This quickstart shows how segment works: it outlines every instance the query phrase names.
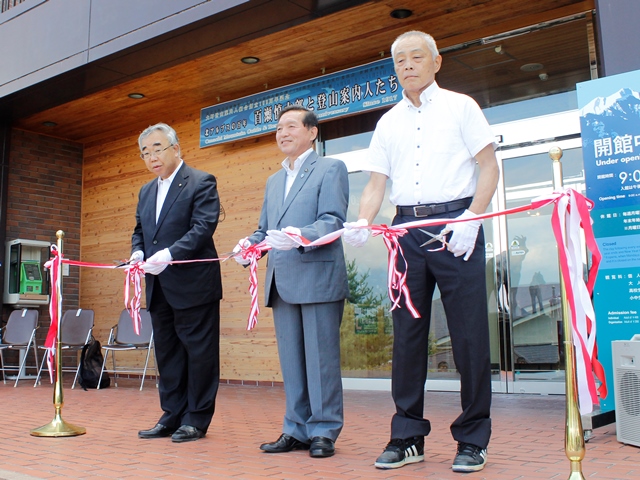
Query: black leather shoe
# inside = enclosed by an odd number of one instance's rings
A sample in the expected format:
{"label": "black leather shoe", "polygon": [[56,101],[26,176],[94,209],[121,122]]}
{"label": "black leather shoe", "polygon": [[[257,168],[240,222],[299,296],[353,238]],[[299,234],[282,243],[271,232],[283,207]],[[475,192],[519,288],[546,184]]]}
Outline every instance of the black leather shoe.
{"label": "black leather shoe", "polygon": [[170,436],[176,431],[159,423],[152,428],[148,430],[142,430],[138,432],[138,437],[144,439],[161,438]]}
{"label": "black leather shoe", "polygon": [[183,442],[194,441],[204,437],[206,433],[195,427],[188,425],[183,425],[178,429],[176,430],[171,437],[172,441],[178,443]]}
{"label": "black leather shoe", "polygon": [[317,436],[312,438],[309,452],[311,457],[329,457],[334,455],[335,451],[334,441],[325,437]]}
{"label": "black leather shoe", "polygon": [[304,450],[309,449],[309,444],[300,441],[293,437],[286,434],[282,434],[276,442],[270,443],[265,443],[260,446],[260,449],[268,453],[281,453],[288,452],[294,450],[300,449]]}

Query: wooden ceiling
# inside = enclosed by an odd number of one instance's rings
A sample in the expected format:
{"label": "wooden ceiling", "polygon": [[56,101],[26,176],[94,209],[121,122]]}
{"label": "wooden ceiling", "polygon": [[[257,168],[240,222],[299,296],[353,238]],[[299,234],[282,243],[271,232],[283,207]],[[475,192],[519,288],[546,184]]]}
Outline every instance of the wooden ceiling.
{"label": "wooden ceiling", "polygon": [[[546,94],[574,89],[576,82],[588,80],[595,57],[591,13],[594,7],[593,0],[539,0],[527,2],[516,0],[376,0],[248,41],[91,94],[81,98],[14,121],[14,127],[68,139],[89,145],[131,134],[132,127],[163,121],[171,122],[176,104],[196,106],[190,114],[197,118],[201,108],[373,61],[389,55],[390,44],[400,33],[415,29],[432,33],[443,51],[444,63],[437,79],[441,86],[472,95],[483,107]],[[492,36],[538,25],[525,33],[494,41]],[[398,8],[410,9],[414,14],[401,20],[390,17],[390,12]],[[259,57],[260,63],[245,66],[239,59],[246,56]],[[127,94],[140,91],[146,98],[133,101]],[[541,64],[539,71],[522,65]],[[46,127],[43,122],[55,122],[58,126]],[[552,26],[557,19],[572,19]],[[547,74],[547,80],[540,80],[540,74]]]}

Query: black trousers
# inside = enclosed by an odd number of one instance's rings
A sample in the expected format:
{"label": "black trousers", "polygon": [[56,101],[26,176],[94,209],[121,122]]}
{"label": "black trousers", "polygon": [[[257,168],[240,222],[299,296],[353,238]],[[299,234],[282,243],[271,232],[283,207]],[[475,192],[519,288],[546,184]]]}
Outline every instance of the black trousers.
{"label": "black trousers", "polygon": [[213,417],[220,373],[219,349],[220,315],[220,301],[183,309],[175,309],[170,306],[163,293],[159,281],[154,284],[153,296],[150,311],[154,333],[155,351],[159,373],[159,392],[161,408],[164,412],[158,422],[170,428],[177,428],[183,425],[190,425],[206,432]]}
{"label": "black trousers", "polygon": [[[419,247],[431,237],[413,227],[399,240],[408,266],[407,282],[413,303],[422,316],[417,319],[413,318],[403,301],[393,312],[394,337],[392,371],[392,395],[397,409],[391,423],[391,438],[406,438],[429,435],[431,424],[424,416],[425,384],[427,377],[429,333],[433,293],[437,284],[440,291],[449,330],[455,364],[460,376],[462,413],[451,425],[452,436],[456,441],[486,447],[491,435],[490,407],[491,403],[491,377],[489,333],[486,290],[484,234],[481,227],[474,251],[468,261],[463,260],[464,256],[456,257],[447,250],[431,252],[427,250],[437,248],[442,244],[436,243]],[[393,225],[419,220],[412,216],[395,216]],[[463,209],[428,218],[453,218],[463,213]],[[436,234],[443,229],[443,225],[423,229]],[[400,259],[397,266],[399,270],[404,271],[404,263]]]}

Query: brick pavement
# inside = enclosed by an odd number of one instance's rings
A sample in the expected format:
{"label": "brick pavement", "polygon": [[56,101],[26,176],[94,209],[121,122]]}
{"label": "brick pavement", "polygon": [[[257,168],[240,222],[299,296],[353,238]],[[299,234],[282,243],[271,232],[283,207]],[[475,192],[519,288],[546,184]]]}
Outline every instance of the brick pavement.
{"label": "brick pavement", "polygon": [[[388,427],[393,406],[389,392],[345,391],[345,427],[336,445],[336,456],[324,459],[312,459],[305,450],[282,454],[266,454],[257,449],[260,443],[274,440],[280,435],[285,393],[281,387],[221,385],[213,423],[206,438],[195,442],[174,445],[169,439],[139,440],[137,430],[153,426],[159,416],[158,394],[150,381],[140,393],[135,383],[99,391],[86,391],[65,387],[62,417],[66,422],[85,427],[88,433],[77,437],[49,438],[30,436],[30,430],[49,423],[54,415],[52,386],[45,384],[36,388],[25,380],[16,387],[0,384],[0,409],[3,425],[0,441],[0,479],[17,480],[67,478],[174,479],[201,478],[250,479],[453,479],[532,480],[569,478],[569,463],[564,453],[564,396],[494,395],[492,440],[488,450],[488,466],[481,472],[466,474],[453,473],[450,468],[455,449],[448,427],[459,411],[457,393],[429,392],[427,412],[434,429],[426,441],[426,462],[391,470],[376,470],[372,464],[388,440]],[[640,478],[640,448],[617,443],[614,424],[594,430],[595,437],[587,443],[586,456],[582,464],[586,479],[624,480]]]}

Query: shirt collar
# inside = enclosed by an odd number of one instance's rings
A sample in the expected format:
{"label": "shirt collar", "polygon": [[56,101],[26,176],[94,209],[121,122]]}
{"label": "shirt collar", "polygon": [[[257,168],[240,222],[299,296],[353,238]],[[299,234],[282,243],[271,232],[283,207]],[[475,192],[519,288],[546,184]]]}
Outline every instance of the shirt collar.
{"label": "shirt collar", "polygon": [[[420,98],[421,105],[425,105],[427,103],[432,103],[436,97],[440,89],[435,79],[434,82],[421,93]],[[406,95],[405,91],[403,89],[402,94],[403,98],[406,104],[410,107],[416,108]]]}
{"label": "shirt collar", "polygon": [[300,169],[301,166],[309,155],[310,155],[314,148],[310,148],[299,156],[294,162],[294,168],[292,169],[289,168],[289,164],[288,157],[283,160],[281,164],[284,169],[289,176],[293,175],[295,176]]}
{"label": "shirt collar", "polygon": [[178,171],[179,171],[183,164],[183,160],[181,160],[178,166],[174,171],[168,178],[163,180],[159,175],[158,178],[158,186],[160,186],[164,184],[169,185],[171,185]]}

